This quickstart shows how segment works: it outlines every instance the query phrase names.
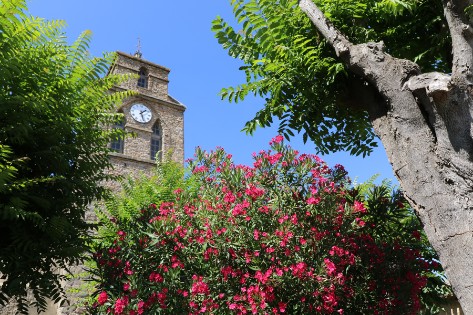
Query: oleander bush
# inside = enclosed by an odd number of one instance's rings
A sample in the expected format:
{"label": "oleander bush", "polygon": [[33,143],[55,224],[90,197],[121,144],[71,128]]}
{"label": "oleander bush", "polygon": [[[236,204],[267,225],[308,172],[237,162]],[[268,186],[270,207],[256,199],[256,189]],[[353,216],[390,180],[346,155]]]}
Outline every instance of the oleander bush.
{"label": "oleander bush", "polygon": [[151,193],[148,199],[139,197],[144,206],[134,213],[120,214],[120,202],[102,212],[114,215],[101,217],[106,231],[96,243],[92,273],[97,285],[96,299],[90,309],[91,314],[415,314],[429,302],[429,294],[449,289],[442,283],[441,269],[416,217],[408,207],[400,192],[392,191],[387,183],[377,186],[370,183],[353,187],[341,165],[331,169],[315,155],[300,154],[283,143],[281,135],[270,142],[271,149],[254,155],[254,166],[235,165],[230,155],[220,148],[212,152],[196,151],[195,159],[188,162],[191,174],[184,178],[181,172],[168,172],[173,179],[161,176],[160,190]]}

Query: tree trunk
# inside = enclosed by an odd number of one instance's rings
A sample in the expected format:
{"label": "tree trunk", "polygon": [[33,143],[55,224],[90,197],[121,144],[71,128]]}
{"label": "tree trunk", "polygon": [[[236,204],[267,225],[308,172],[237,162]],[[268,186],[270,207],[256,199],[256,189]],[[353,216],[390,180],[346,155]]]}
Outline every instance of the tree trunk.
{"label": "tree trunk", "polygon": [[436,73],[421,74],[418,66],[411,61],[394,58],[384,52],[383,42],[354,45],[329,22],[311,0],[300,0],[299,5],[351,71],[363,78],[376,94],[366,98],[365,103],[374,129],[384,146],[395,173],[406,196],[420,218],[430,242],[439,255],[441,263],[465,314],[473,314],[473,148],[472,127],[473,35],[468,21],[464,21],[464,11],[468,1],[444,0],[444,11],[448,21],[453,42],[454,65],[451,75]]}

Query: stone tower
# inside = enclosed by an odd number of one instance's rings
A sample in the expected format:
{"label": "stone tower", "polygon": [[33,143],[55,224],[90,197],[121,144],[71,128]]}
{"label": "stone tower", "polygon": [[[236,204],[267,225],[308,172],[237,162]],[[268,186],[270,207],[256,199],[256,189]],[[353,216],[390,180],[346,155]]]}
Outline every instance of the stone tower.
{"label": "stone tower", "polygon": [[121,52],[117,52],[116,60],[109,70],[110,74],[135,74],[139,77],[116,86],[114,90],[134,90],[137,94],[125,100],[118,111],[124,114],[124,121],[114,126],[116,128],[123,128],[135,135],[124,140],[117,140],[112,142],[111,147],[115,152],[111,154],[111,160],[114,166],[115,172],[126,176],[141,171],[145,173],[155,167],[155,158],[160,159],[162,155],[172,151],[172,159],[183,164],[184,156],[184,116],[185,106],[168,94],[168,77],[170,70],[164,67],[142,59],[140,51],[132,55]]}

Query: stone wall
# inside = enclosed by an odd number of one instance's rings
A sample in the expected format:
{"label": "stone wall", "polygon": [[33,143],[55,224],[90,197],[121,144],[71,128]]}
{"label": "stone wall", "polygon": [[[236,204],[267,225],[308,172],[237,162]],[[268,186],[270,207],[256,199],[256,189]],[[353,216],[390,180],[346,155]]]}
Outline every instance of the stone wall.
{"label": "stone wall", "polygon": [[[130,176],[136,178],[143,174],[149,174],[156,167],[156,163],[154,161],[144,160],[140,161],[135,158],[132,158],[128,156],[119,154],[114,154],[112,153],[110,158],[114,168],[111,173],[115,175],[121,175],[125,177]],[[109,182],[105,185],[110,188],[116,192],[120,190],[120,183],[116,182]]]}
{"label": "stone wall", "polygon": [[[63,314],[60,310],[60,306],[51,301],[49,301],[47,307],[46,311],[39,314],[38,313],[35,308],[30,308],[28,311],[28,315],[63,315]],[[0,306],[0,314],[3,315],[15,315],[17,310],[15,301],[12,299],[9,304],[3,307]],[[3,280],[0,279],[0,290]],[[28,297],[28,299],[32,299],[32,297]]]}
{"label": "stone wall", "polygon": [[[135,138],[127,138],[125,141],[125,148],[123,154],[128,157],[135,158],[141,160],[150,160],[150,144],[152,129],[153,125],[158,122],[162,130],[162,152],[173,151],[173,159],[183,164],[184,154],[184,112],[186,107],[168,94],[168,86],[169,82],[168,77],[170,71],[169,69],[137,57],[120,52],[118,52],[116,61],[109,71],[113,74],[128,74],[132,73],[136,74],[144,67],[148,73],[148,88],[138,87],[136,78],[131,79],[116,86],[114,90],[130,90],[136,92],[136,95],[125,100],[117,111],[122,112],[125,116],[125,129],[135,134]],[[138,103],[142,104],[148,107],[152,113],[152,119],[146,123],[141,123],[134,120],[130,114],[130,109],[132,105]]]}
{"label": "stone wall", "polygon": [[[28,315],[62,315],[62,314],[59,310],[58,306],[52,302],[49,302],[46,311],[39,314],[34,308],[30,308],[28,312]],[[13,302],[9,304],[5,307],[0,310],[1,314],[4,315],[15,315],[16,308],[16,304],[12,301]]]}
{"label": "stone wall", "polygon": [[168,77],[171,70],[167,68],[137,57],[121,52],[117,52],[117,58],[110,72],[116,74],[129,74],[131,73],[138,74],[139,70],[143,67],[147,69],[149,73],[148,87],[146,88],[138,87],[135,80],[131,80],[118,85],[119,88],[127,90],[136,90],[142,95],[148,96],[164,100],[171,100],[168,94],[168,87],[169,81]]}
{"label": "stone wall", "polygon": [[[119,111],[123,113],[125,117],[125,129],[135,135],[125,139],[123,154],[128,157],[138,159],[142,161],[150,161],[150,144],[152,132],[152,128],[155,123],[159,123],[162,131],[162,152],[173,151],[173,159],[178,162],[183,163],[184,157],[184,108],[171,103],[167,103],[161,100],[136,96],[125,100]],[[132,105],[138,103],[146,105],[152,111],[152,119],[147,123],[138,123],[130,116],[130,109]]]}

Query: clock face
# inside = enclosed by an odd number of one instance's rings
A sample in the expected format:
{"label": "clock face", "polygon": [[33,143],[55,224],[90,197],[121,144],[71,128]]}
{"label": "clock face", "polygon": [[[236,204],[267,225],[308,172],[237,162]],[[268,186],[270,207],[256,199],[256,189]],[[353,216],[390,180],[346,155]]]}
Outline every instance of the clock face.
{"label": "clock face", "polygon": [[132,118],[141,123],[146,123],[150,121],[152,117],[152,114],[150,109],[144,105],[142,104],[135,104],[131,107],[130,112]]}

